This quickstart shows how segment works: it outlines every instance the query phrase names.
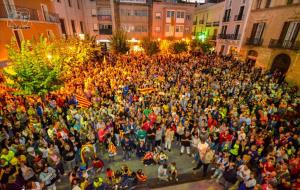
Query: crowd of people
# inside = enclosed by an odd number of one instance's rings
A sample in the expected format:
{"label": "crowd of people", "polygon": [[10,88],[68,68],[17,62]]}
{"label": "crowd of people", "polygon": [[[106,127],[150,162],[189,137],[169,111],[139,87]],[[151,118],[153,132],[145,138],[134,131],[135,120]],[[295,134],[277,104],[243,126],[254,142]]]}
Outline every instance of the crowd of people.
{"label": "crowd of people", "polygon": [[[157,55],[150,57],[143,55],[107,55],[104,61],[79,63],[64,74],[65,84],[61,90],[42,97],[30,96],[20,96],[5,92],[0,95],[0,149],[0,189],[7,190],[38,189],[56,190],[56,184],[67,174],[73,190],[94,189],[127,189],[150,178],[157,178],[164,181],[177,181],[181,178],[175,162],[171,162],[168,153],[180,149],[180,156],[187,153],[193,161],[193,173],[202,168],[202,176],[210,178],[223,185],[225,189],[254,189],[258,190],[287,189],[300,189],[300,171],[299,128],[300,120],[299,97],[297,88],[290,87],[279,72],[271,73],[230,57],[213,54],[194,56],[187,53],[179,55]],[[125,164],[118,170],[113,170],[108,163],[119,161],[114,158],[121,153],[124,161],[138,158],[144,166],[153,167],[158,164],[157,176],[146,176],[142,170],[133,171]],[[91,104],[83,105],[77,97],[83,97]],[[108,155],[108,160],[104,160],[104,155]]]}

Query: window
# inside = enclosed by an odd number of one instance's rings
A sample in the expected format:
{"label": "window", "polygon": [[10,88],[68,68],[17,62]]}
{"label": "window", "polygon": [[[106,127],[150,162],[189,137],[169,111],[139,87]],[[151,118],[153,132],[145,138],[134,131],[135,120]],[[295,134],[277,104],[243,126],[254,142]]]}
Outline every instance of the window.
{"label": "window", "polygon": [[99,30],[100,28],[99,34],[110,35],[112,34],[112,25],[107,24],[109,25],[101,24],[100,23]]}
{"label": "window", "polygon": [[256,9],[260,9],[262,1],[263,0],[257,0]]}
{"label": "window", "polygon": [[241,20],[243,16],[244,8],[244,6],[241,6],[239,10],[238,19],[239,20]]}
{"label": "window", "polygon": [[68,3],[69,7],[72,7],[71,0],[68,0]]}
{"label": "window", "polygon": [[295,43],[294,42],[296,41],[299,31],[300,26],[300,22],[285,22],[279,38],[279,41],[284,41],[288,42],[287,41]]}
{"label": "window", "polygon": [[16,9],[14,3],[14,1],[12,0],[4,0],[5,9],[6,9],[8,16],[8,18],[14,18],[16,15]]}
{"label": "window", "polygon": [[57,0],[58,3],[61,3],[61,0]]}
{"label": "window", "polygon": [[227,25],[223,26],[222,25],[221,33],[222,35],[226,35],[227,29]]}
{"label": "window", "polygon": [[44,18],[45,21],[49,21],[50,20],[49,15],[49,14],[48,10],[47,5],[43,4],[41,4],[42,11]]}
{"label": "window", "polygon": [[182,33],[184,28],[184,26],[176,26],[175,31],[177,33]]}
{"label": "window", "polygon": [[185,33],[189,33],[190,31],[190,27],[185,27]]}
{"label": "window", "polygon": [[254,40],[258,42],[262,39],[263,32],[265,27],[265,23],[254,23],[252,27],[252,30],[251,34],[250,39]]}
{"label": "window", "polygon": [[92,9],[91,12],[92,16],[96,16],[97,14],[97,10],[96,9]]}
{"label": "window", "polygon": [[176,16],[175,15],[175,11],[167,11],[167,16],[168,18]]}
{"label": "window", "polygon": [[239,32],[240,26],[241,25],[236,25],[235,29],[234,38],[234,39],[238,39]]}
{"label": "window", "polygon": [[287,5],[293,4],[293,0],[287,0]]}
{"label": "window", "polygon": [[96,31],[98,30],[98,24],[94,24],[93,26],[93,30]]}
{"label": "window", "polygon": [[184,12],[179,11],[176,13],[176,17],[179,18],[184,18]]}
{"label": "window", "polygon": [[84,33],[84,26],[82,21],[80,21],[80,25],[81,33]]}
{"label": "window", "polygon": [[73,34],[77,34],[76,33],[75,21],[73,20],[71,20],[71,23]]}
{"label": "window", "polygon": [[64,19],[59,19],[61,28],[62,34],[66,34],[66,31]]}
{"label": "window", "polygon": [[143,17],[144,16],[148,16],[148,12],[145,10],[134,10],[134,16],[138,16]]}
{"label": "window", "polygon": [[190,20],[191,19],[191,15],[186,15],[186,20]]}
{"label": "window", "polygon": [[54,39],[55,37],[55,36],[52,30],[47,30],[47,33],[48,39]]}
{"label": "window", "polygon": [[17,42],[19,48],[21,48],[21,43],[23,39],[23,35],[21,30],[13,30],[13,32]]}
{"label": "window", "polygon": [[160,12],[156,12],[155,14],[155,18],[158,19],[162,18],[161,17],[161,13]]}
{"label": "window", "polygon": [[166,31],[167,33],[170,32],[170,25],[166,25]]}
{"label": "window", "polygon": [[77,0],[77,6],[79,10],[80,8],[80,2],[79,1],[81,0]]}
{"label": "window", "polygon": [[271,3],[271,0],[266,0],[265,8],[269,8]]}
{"label": "window", "polygon": [[155,27],[155,32],[160,32],[160,27]]}
{"label": "window", "polygon": [[231,9],[227,9],[226,11],[225,9],[225,13],[223,18],[223,22],[227,22],[231,19],[230,18]]}

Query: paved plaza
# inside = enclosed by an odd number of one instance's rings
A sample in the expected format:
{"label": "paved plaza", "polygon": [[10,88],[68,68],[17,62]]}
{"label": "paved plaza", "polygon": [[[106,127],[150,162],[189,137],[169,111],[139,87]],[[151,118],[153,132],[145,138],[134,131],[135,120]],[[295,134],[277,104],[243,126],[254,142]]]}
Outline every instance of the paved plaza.
{"label": "paved plaza", "polygon": [[[122,156],[122,152],[119,148],[118,154],[115,158],[115,162],[108,162],[108,154],[104,154],[102,157],[99,153],[101,159],[105,162],[104,170],[101,174],[101,177],[105,178],[105,169],[108,167],[112,168],[114,171],[119,170],[121,166],[125,164],[133,171],[137,171],[138,169],[142,169],[148,178],[147,182],[143,184],[138,184],[137,189],[150,189],[158,187],[170,185],[174,185],[198,180],[202,180],[200,171],[194,175],[192,168],[195,167],[196,163],[192,163],[193,158],[185,154],[180,155],[180,146],[173,142],[172,152],[166,151],[166,152],[169,157],[169,163],[176,162],[178,168],[179,176],[179,181],[176,183],[175,181],[167,182],[158,181],[157,176],[158,165],[154,165],[148,166],[143,165],[142,161],[137,159],[135,155],[132,155],[132,159],[128,161],[123,161]],[[67,178],[63,177],[62,181],[58,184],[57,189],[62,190],[71,189]],[[187,185],[183,187],[188,187]],[[205,184],[207,183],[202,183]]]}

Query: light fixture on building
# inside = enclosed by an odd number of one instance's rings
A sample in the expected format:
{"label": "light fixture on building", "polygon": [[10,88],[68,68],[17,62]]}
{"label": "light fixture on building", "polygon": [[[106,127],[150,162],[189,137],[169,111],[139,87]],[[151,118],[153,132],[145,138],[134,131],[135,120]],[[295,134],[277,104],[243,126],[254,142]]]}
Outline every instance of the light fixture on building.
{"label": "light fixture on building", "polygon": [[139,52],[143,51],[143,48],[138,45],[134,45],[133,47],[132,45],[132,50],[135,52]]}
{"label": "light fixture on building", "polygon": [[52,55],[51,54],[47,54],[47,57],[50,61],[52,59]]}
{"label": "light fixture on building", "polygon": [[80,35],[79,33],[79,38],[80,40],[84,40],[85,39],[85,35],[81,33]]}
{"label": "light fixture on building", "polygon": [[139,43],[141,41],[134,38],[130,39],[132,40],[128,40],[128,42],[133,43]]}

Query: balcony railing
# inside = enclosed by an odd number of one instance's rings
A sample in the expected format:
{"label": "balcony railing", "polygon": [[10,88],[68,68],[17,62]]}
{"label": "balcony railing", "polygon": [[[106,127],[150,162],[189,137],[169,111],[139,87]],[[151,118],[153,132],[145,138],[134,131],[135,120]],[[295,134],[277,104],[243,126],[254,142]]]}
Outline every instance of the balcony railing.
{"label": "balcony railing", "polygon": [[240,21],[244,19],[244,15],[235,15],[234,20],[235,21]]}
{"label": "balcony railing", "polygon": [[231,17],[232,16],[227,16],[229,17],[223,17],[223,22],[229,22]]}
{"label": "balcony railing", "polygon": [[36,9],[27,8],[23,7],[15,6],[15,9],[14,9],[9,12],[6,10],[5,5],[1,4],[0,7],[0,18],[18,19],[31,20],[39,20],[38,13]]}
{"label": "balcony railing", "polygon": [[[40,19],[38,15],[38,10],[24,7],[16,6],[15,7],[13,10],[9,11],[6,10],[5,5],[1,4],[0,7],[0,18],[5,18],[21,20],[27,20],[40,21],[44,21]],[[59,22],[59,18],[58,14],[49,12],[48,13],[47,17],[46,15],[45,21],[50,22]]]}
{"label": "balcony railing", "polygon": [[219,26],[219,22],[217,21],[218,22],[213,22],[213,26]]}
{"label": "balcony railing", "polygon": [[45,20],[49,22],[54,22],[59,23],[60,22],[59,19],[59,15],[55,13],[48,12],[48,16],[50,16]]}
{"label": "balcony railing", "polygon": [[300,41],[293,41],[285,40],[271,39],[269,44],[269,48],[278,48],[285,49],[296,50],[300,50]]}
{"label": "balcony railing", "polygon": [[263,39],[259,38],[247,38],[246,43],[246,45],[248,45],[261,46],[263,42]]}
{"label": "balcony railing", "polygon": [[112,16],[110,15],[98,15],[98,17],[97,17],[99,21],[112,21]]}
{"label": "balcony railing", "polygon": [[220,34],[219,33],[218,38],[221,39],[236,40],[240,40],[240,35],[238,34]]}
{"label": "balcony railing", "polygon": [[99,32],[99,34],[106,35],[112,35],[112,29],[100,29]]}
{"label": "balcony railing", "polygon": [[206,25],[206,27],[210,27],[214,24],[211,22],[207,22]]}

